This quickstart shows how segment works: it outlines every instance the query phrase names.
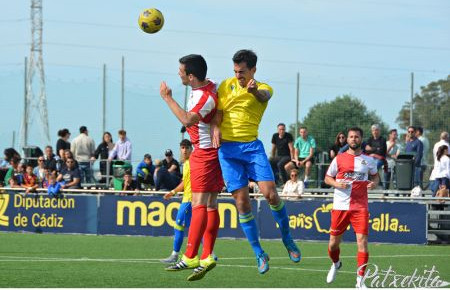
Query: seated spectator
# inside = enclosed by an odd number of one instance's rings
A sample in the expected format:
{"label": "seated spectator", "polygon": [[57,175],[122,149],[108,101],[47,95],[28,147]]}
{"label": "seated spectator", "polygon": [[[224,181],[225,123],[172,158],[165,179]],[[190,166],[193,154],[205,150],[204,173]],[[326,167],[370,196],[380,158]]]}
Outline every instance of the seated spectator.
{"label": "seated spectator", "polygon": [[304,185],[303,181],[299,180],[298,179],[298,173],[299,173],[297,169],[292,169],[290,173],[290,178],[285,184],[282,191],[282,195],[288,195],[289,197],[285,199],[290,200],[296,200],[300,199],[304,191]]}
{"label": "seated spectator", "polygon": [[438,164],[434,167],[438,169],[435,174],[435,177],[439,187],[437,194],[438,197],[448,197],[450,186],[450,159],[448,155],[448,146],[443,145],[438,148],[437,153],[437,160]]}
{"label": "seated spectator", "polygon": [[155,171],[155,167],[152,163],[152,158],[150,154],[145,154],[144,157],[143,161],[140,162],[137,166],[136,171],[137,181],[141,189],[149,189],[155,186],[154,182],[153,175]]}
{"label": "seated spectator", "polygon": [[285,167],[286,172],[290,172],[293,169],[297,169],[303,167],[305,168],[304,179],[305,187],[308,183],[312,165],[314,161],[314,153],[316,149],[316,143],[314,138],[308,134],[308,131],[306,127],[302,126],[299,130],[299,136],[296,140],[294,144],[295,154],[293,162],[289,162]]}
{"label": "seated spectator", "polygon": [[250,179],[249,180],[248,186],[249,190],[249,193],[260,193],[260,189],[258,185],[254,180]]}
{"label": "seated spectator", "polygon": [[79,168],[78,162],[75,160],[73,154],[70,150],[66,149],[67,150],[64,150],[63,158],[58,160],[57,165],[58,172],[61,172],[65,167],[66,169],[66,162],[68,158],[72,158],[74,161],[74,166],[75,168]]}
{"label": "seated spectator", "polygon": [[346,145],[347,144],[346,137],[345,133],[341,131],[336,136],[334,144],[330,148],[329,152],[330,160],[334,159],[339,153],[340,149]]}
{"label": "seated spectator", "polygon": [[61,188],[66,189],[79,189],[80,187],[80,173],[79,169],[75,167],[75,160],[72,158],[67,158],[66,163],[66,167],[63,168],[57,178],[58,183],[62,181],[66,182],[61,186]]}
{"label": "seated spectator", "polygon": [[31,192],[36,192],[36,190],[38,187],[39,186],[37,177],[33,172],[33,167],[31,164],[27,164],[26,167],[25,172],[23,175],[23,182],[21,185],[22,187],[26,189],[25,192],[27,194]]}
{"label": "seated spectator", "polygon": [[21,159],[20,156],[16,156],[16,155],[11,158],[10,162],[10,166],[11,166],[8,170],[5,176],[4,181],[5,187],[16,188],[21,188],[21,186],[23,182],[23,171],[22,167],[20,163]]}
{"label": "seated spectator", "polygon": [[6,148],[4,151],[4,158],[0,164],[0,185],[3,184],[6,175],[10,167],[11,167],[10,162],[13,156],[14,157],[15,156],[19,158],[20,160],[20,154],[13,148]]}
{"label": "seated spectator", "polygon": [[[136,180],[133,180],[131,172],[126,172],[124,175],[123,179],[123,183],[122,190],[125,191],[138,191],[140,189]],[[119,195],[137,195],[137,192],[135,193],[122,193]]]}
{"label": "seated spectator", "polygon": [[[43,188],[48,188],[49,184],[50,173],[49,173],[47,169],[45,169],[45,173],[44,177],[40,182],[40,186]],[[56,175],[55,173],[55,177],[56,179]]]}
{"label": "seated spectator", "polygon": [[[37,160],[37,165],[33,170],[33,174],[37,177],[38,183],[41,183],[42,181],[45,177],[45,173],[46,169],[44,161],[45,161],[43,156],[39,156]],[[47,170],[48,172],[48,169]]]}
{"label": "seated spectator", "polygon": [[155,162],[155,170],[154,174],[155,190],[165,189],[170,190],[174,189],[181,181],[181,177],[180,166],[177,160],[173,159],[173,154],[171,150],[167,149],[165,153],[166,158],[162,161]]}
{"label": "seated spectator", "polygon": [[47,192],[49,196],[55,197],[59,196],[61,194],[60,191],[63,185],[64,185],[64,181],[60,182],[57,181],[56,175],[55,173],[51,173],[48,177],[48,181]]}
{"label": "seated spectator", "polygon": [[59,160],[59,157],[54,154],[52,146],[48,145],[45,149],[44,162],[45,167],[47,167],[48,168],[50,172],[56,172],[57,170],[57,160]]}
{"label": "seated spectator", "polygon": [[286,132],[285,124],[279,123],[277,127],[277,133],[274,133],[272,137],[272,146],[270,158],[270,162],[275,179],[276,184],[284,184],[288,180],[287,173],[285,169],[285,165],[290,162],[294,158],[293,137],[290,133]]}

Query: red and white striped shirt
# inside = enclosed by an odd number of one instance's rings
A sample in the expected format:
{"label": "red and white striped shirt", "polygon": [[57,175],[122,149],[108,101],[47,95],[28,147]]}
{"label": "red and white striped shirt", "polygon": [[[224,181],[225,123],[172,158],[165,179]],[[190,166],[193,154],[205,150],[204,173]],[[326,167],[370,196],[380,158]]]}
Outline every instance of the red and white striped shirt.
{"label": "red and white striped shirt", "polygon": [[338,155],[332,161],[326,174],[331,177],[336,178],[336,182],[347,182],[350,186],[346,189],[334,188],[333,209],[338,210],[353,210],[368,209],[368,192],[367,187],[369,174],[373,176],[377,174],[377,168],[375,160],[371,157],[364,154],[354,155],[345,152]]}
{"label": "red and white striped shirt", "polygon": [[195,148],[205,149],[213,147],[210,131],[210,123],[217,109],[218,99],[217,100],[216,84],[212,81],[210,79],[208,84],[202,87],[196,88],[191,91],[187,105],[188,112],[193,112],[198,114],[200,118],[199,122],[187,128],[187,132],[190,134],[191,141]]}

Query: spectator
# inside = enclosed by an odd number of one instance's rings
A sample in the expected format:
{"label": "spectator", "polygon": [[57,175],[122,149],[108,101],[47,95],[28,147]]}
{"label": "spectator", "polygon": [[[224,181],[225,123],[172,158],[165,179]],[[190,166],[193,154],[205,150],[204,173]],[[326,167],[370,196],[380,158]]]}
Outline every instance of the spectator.
{"label": "spectator", "polygon": [[14,155],[10,160],[10,167],[7,172],[4,179],[4,183],[6,187],[16,188],[20,188],[22,183],[23,183],[23,176],[22,167],[20,163],[21,160],[20,155]]}
{"label": "spectator", "polygon": [[408,129],[407,133],[409,140],[406,144],[405,147],[405,152],[411,154],[415,155],[415,162],[414,167],[415,165],[414,176],[414,182],[415,186],[420,186],[422,189],[421,179],[420,181],[421,169],[421,165],[423,153],[423,146],[422,142],[418,139],[416,137],[415,132],[416,130],[414,126],[409,126]]}
{"label": "spectator", "polygon": [[39,156],[37,160],[37,165],[33,170],[33,174],[37,177],[38,183],[42,183],[42,181],[45,177],[46,171],[48,172],[48,170],[45,166],[44,160],[45,161],[43,156]]}
{"label": "spectator", "polygon": [[384,164],[385,166],[386,159],[387,147],[386,143],[386,139],[380,135],[380,127],[378,124],[374,124],[371,126],[371,130],[372,136],[366,141],[365,150],[366,154],[374,158],[375,158],[378,171]]}
{"label": "spectator", "polygon": [[250,179],[249,180],[248,186],[249,190],[249,193],[259,194],[260,193],[260,189],[258,185],[254,180]]}
{"label": "spectator", "polygon": [[286,128],[285,124],[281,123],[277,125],[277,133],[273,134],[271,143],[272,141],[271,157],[270,161],[273,172],[274,172],[275,182],[279,183],[280,177],[283,184],[288,180],[287,174],[285,169],[285,165],[290,162],[294,158],[293,137],[290,133],[286,132]]}
{"label": "spectator", "polygon": [[53,197],[57,197],[60,195],[60,191],[63,187],[64,183],[64,181],[60,182],[57,181],[56,174],[52,173],[48,175],[47,194]]}
{"label": "spectator", "polygon": [[421,187],[423,183],[423,176],[427,169],[428,165],[428,153],[430,150],[430,146],[428,138],[426,138],[423,134],[423,127],[419,126],[418,126],[416,130],[416,138],[420,140],[422,142],[423,146],[423,154],[421,164],[420,180],[419,178],[420,181]]}
{"label": "spectator", "polygon": [[340,149],[346,145],[347,144],[346,140],[346,136],[344,132],[340,131],[336,136],[334,144],[330,148],[329,154],[330,158],[330,160],[334,159],[339,153]]}
{"label": "spectator", "polygon": [[440,190],[447,190],[447,194],[448,196],[448,191],[450,187],[450,160],[448,155],[449,149],[450,148],[446,145],[441,145],[438,149],[437,151],[436,158],[438,162],[437,167],[436,165],[437,171],[435,174],[435,177],[438,183],[439,189]]}
{"label": "spectator", "polygon": [[386,157],[387,165],[387,172],[385,172],[384,177],[384,188],[385,190],[389,189],[390,185],[395,173],[395,161],[397,158],[400,152],[400,146],[398,143],[398,134],[396,129],[391,129],[388,134],[388,141],[386,141],[386,147],[387,153]]}
{"label": "spectator", "polygon": [[70,158],[74,159],[75,168],[79,168],[78,162],[75,160],[73,155],[71,151],[67,149],[64,151],[63,159],[58,160],[57,166],[58,170],[58,172],[61,172],[66,166],[66,162],[68,158]]}
{"label": "spectator", "polygon": [[95,143],[92,138],[88,136],[88,130],[86,126],[81,126],[79,130],[81,134],[73,140],[71,144],[71,150],[75,159],[78,163],[80,174],[82,184],[83,183],[91,183],[93,182],[92,178],[91,157],[93,157],[95,152]]}
{"label": "spectator", "polygon": [[316,143],[313,137],[308,135],[307,127],[300,127],[299,132],[300,136],[297,139],[294,144],[295,152],[294,161],[295,165],[291,162],[285,166],[286,172],[290,172],[292,169],[296,168],[305,167],[304,181],[305,187],[307,187],[310,173],[313,162],[314,154],[316,147]]}
{"label": "spectator", "polygon": [[292,169],[290,172],[290,180],[288,180],[285,184],[283,188],[282,194],[284,195],[288,195],[289,197],[285,199],[290,200],[296,200],[300,199],[302,194],[303,194],[304,188],[304,183],[300,180],[298,180],[298,173],[299,173],[297,169]]}
{"label": "spectator", "polygon": [[99,158],[100,158],[100,166],[101,178],[99,182],[102,183],[106,183],[107,169],[109,163],[109,175],[112,175],[113,172],[112,167],[112,162],[108,162],[107,160],[111,151],[113,150],[114,146],[113,139],[112,141],[112,136],[109,132],[105,132],[102,137],[102,141],[98,146],[94,153],[94,156],[90,160],[94,161]]}
{"label": "spectator", "polygon": [[122,129],[118,131],[119,139],[119,140],[115,145],[112,151],[110,151],[109,156],[109,161],[112,161],[116,156],[118,160],[124,161],[128,161],[131,162],[132,146],[131,142],[130,141],[126,136],[126,131]]}
{"label": "spectator", "polygon": [[66,165],[61,171],[57,178],[58,183],[59,182],[64,181],[64,183],[61,187],[61,188],[66,189],[79,189],[80,187],[80,180],[81,178],[79,169],[75,167],[75,160],[70,157],[66,159]]}
{"label": "spectator", "polygon": [[154,182],[153,176],[155,171],[155,167],[152,163],[152,158],[150,154],[145,154],[144,157],[143,161],[141,161],[137,166],[136,171],[137,181],[140,189],[149,189],[155,185]]}
{"label": "spectator", "polygon": [[165,152],[165,158],[161,163],[158,159],[157,163],[155,159],[155,170],[154,175],[155,189],[157,190],[164,189],[171,190],[175,188],[179,184],[181,180],[180,166],[178,161],[173,158],[173,154],[171,149],[167,149]]}
{"label": "spectator", "polygon": [[[125,172],[123,179],[124,178],[123,182],[122,191],[134,191],[138,191],[139,189],[138,183],[134,179],[133,181],[131,172],[127,172],[129,171]],[[137,192],[135,193],[122,193],[119,195],[137,195]]]}
{"label": "spectator", "polygon": [[39,186],[37,177],[33,172],[33,167],[31,164],[27,164],[26,167],[25,172],[23,175],[23,182],[21,185],[22,187],[26,189],[25,192],[27,194],[31,192],[35,192],[38,187]]}
{"label": "spectator", "polygon": [[0,165],[1,168],[6,170],[10,168],[11,166],[10,162],[14,156],[19,158],[20,159],[21,159],[20,154],[13,148],[6,148],[4,151],[4,159]]}
{"label": "spectator", "polygon": [[59,157],[62,158],[64,153],[64,150],[69,149],[70,151],[71,146],[69,141],[68,143],[68,139],[69,139],[71,134],[67,128],[65,128],[58,131],[58,136],[60,137],[57,142],[56,145],[56,152]]}
{"label": "spectator", "polygon": [[44,164],[45,167],[51,172],[56,172],[57,170],[57,162],[59,159],[59,157],[54,154],[52,146],[49,145],[45,147]]}
{"label": "spectator", "polygon": [[437,152],[439,147],[443,145],[445,145],[450,148],[449,139],[449,133],[444,131],[445,132],[441,132],[440,137],[440,141],[434,144],[433,149],[433,153],[434,167],[431,173],[430,177],[430,181],[431,183],[430,188],[433,192],[433,196],[435,196],[437,190],[438,190],[439,186],[435,176],[438,170],[437,167],[438,163],[437,158]]}

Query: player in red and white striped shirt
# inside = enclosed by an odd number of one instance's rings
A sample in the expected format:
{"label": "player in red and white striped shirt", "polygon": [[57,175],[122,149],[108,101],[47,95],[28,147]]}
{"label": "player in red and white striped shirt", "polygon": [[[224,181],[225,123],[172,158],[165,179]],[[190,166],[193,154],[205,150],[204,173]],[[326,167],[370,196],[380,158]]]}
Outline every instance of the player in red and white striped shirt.
{"label": "player in red and white striped shirt", "polygon": [[339,259],[341,237],[350,223],[354,230],[356,235],[358,251],[357,256],[358,271],[356,288],[365,287],[361,281],[369,258],[368,247],[369,212],[368,207],[368,189],[375,189],[379,182],[379,178],[375,160],[371,157],[363,154],[361,147],[363,132],[361,128],[355,127],[348,130],[347,141],[349,145],[349,149],[345,152],[337,156],[332,162],[326,174],[325,181],[327,184],[334,187],[333,209],[331,213],[331,222],[329,247],[328,251],[333,263],[327,276],[327,283],[333,282],[339,269],[343,265]]}

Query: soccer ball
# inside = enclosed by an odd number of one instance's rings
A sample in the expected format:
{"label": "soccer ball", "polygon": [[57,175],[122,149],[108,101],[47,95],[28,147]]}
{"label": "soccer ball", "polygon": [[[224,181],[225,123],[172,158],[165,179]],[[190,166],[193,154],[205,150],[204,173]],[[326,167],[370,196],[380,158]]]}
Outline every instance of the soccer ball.
{"label": "soccer ball", "polygon": [[157,9],[153,8],[148,8],[150,9],[145,9],[139,16],[138,22],[139,26],[144,32],[152,34],[158,32],[163,27],[164,23],[164,18],[161,12]]}

